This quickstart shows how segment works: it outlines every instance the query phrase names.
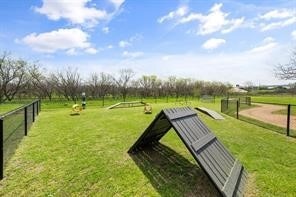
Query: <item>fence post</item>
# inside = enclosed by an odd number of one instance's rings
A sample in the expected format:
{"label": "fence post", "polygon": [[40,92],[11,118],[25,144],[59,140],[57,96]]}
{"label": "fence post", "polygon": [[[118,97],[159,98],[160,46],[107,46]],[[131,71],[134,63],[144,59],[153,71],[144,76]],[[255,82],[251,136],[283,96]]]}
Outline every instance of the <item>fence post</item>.
{"label": "fence post", "polygon": [[27,136],[28,128],[27,114],[27,107],[25,107],[24,112],[24,116],[25,126],[24,124],[25,128],[25,136]]}
{"label": "fence post", "polygon": [[1,181],[4,177],[4,149],[3,140],[4,142],[3,138],[4,132],[3,123],[3,119],[0,119],[0,179]]}
{"label": "fence post", "polygon": [[292,105],[288,104],[287,115],[287,136],[290,136],[290,118],[291,110],[291,106]]}
{"label": "fence post", "polygon": [[239,100],[237,100],[236,103],[236,118],[239,119]]}
{"label": "fence post", "polygon": [[41,99],[39,99],[38,104],[39,104],[39,108],[38,108],[40,113],[41,109]]}
{"label": "fence post", "polygon": [[39,106],[38,101],[35,101],[37,110],[36,109],[37,115],[38,117],[39,111]]}
{"label": "fence post", "polygon": [[35,106],[33,102],[32,104],[32,119],[33,117],[32,122],[36,121],[35,120]]}
{"label": "fence post", "polygon": [[223,112],[223,99],[221,99],[221,112]]}

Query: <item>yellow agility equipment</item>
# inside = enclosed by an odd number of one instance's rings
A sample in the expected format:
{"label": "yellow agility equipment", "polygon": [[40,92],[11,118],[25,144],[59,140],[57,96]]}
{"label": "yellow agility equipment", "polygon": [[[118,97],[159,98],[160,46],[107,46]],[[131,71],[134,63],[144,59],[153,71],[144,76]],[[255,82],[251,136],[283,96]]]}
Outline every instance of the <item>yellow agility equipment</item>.
{"label": "yellow agility equipment", "polygon": [[78,115],[80,112],[81,110],[82,112],[82,107],[80,105],[76,104],[75,103],[72,107],[72,111],[71,115],[75,115],[74,114]]}
{"label": "yellow agility equipment", "polygon": [[144,113],[147,114],[151,114],[152,112],[152,106],[148,104],[146,104],[144,108]]}

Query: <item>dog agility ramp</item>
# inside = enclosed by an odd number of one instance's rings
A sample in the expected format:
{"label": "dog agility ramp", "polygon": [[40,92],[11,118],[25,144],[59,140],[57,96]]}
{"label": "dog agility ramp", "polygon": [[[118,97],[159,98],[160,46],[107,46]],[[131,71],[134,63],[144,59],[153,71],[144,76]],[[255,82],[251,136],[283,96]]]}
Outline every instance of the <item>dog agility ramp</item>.
{"label": "dog agility ramp", "polygon": [[132,101],[130,102],[123,102],[117,103],[108,107],[107,109],[121,108],[136,107],[145,106],[146,104],[145,102],[139,101]]}
{"label": "dog agility ramp", "polygon": [[150,146],[158,142],[172,127],[184,143],[197,162],[217,188],[220,193],[224,196],[230,197],[235,196],[243,196],[244,187],[247,180],[247,173],[239,161],[235,159],[202,121],[198,117],[195,111],[187,106],[182,108],[174,108],[162,110],[135,143],[128,151],[130,153],[135,153],[146,146]]}
{"label": "dog agility ramp", "polygon": [[219,120],[223,120],[224,118],[224,117],[215,111],[204,107],[196,107],[195,109],[210,116],[214,119]]}

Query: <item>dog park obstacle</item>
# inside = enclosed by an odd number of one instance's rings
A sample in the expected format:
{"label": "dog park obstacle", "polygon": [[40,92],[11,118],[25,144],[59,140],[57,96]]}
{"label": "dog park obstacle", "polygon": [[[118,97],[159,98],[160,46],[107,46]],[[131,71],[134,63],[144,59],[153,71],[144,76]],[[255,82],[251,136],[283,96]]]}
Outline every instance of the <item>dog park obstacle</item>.
{"label": "dog park obstacle", "polygon": [[76,104],[75,103],[72,107],[72,111],[70,115],[80,115],[81,110],[82,112],[82,107],[80,105]]}
{"label": "dog park obstacle", "polygon": [[217,112],[213,110],[203,107],[196,107],[195,109],[211,117],[216,120],[224,120],[224,117]]}
{"label": "dog park obstacle", "polygon": [[145,102],[139,101],[132,101],[130,102],[123,102],[117,103],[108,107],[108,109],[121,108],[136,107],[145,106],[146,104]]}
{"label": "dog park obstacle", "polygon": [[147,114],[152,114],[152,106],[148,104],[147,103],[144,107],[144,113]]}
{"label": "dog park obstacle", "polygon": [[129,153],[134,154],[147,146],[151,146],[156,143],[172,128],[174,129],[194,158],[221,194],[223,196],[229,197],[236,196],[244,196],[244,189],[247,179],[247,173],[243,166],[231,155],[223,145],[210,130],[198,117],[195,111],[188,107],[183,107],[181,108],[174,108],[162,110],[129,150]]}

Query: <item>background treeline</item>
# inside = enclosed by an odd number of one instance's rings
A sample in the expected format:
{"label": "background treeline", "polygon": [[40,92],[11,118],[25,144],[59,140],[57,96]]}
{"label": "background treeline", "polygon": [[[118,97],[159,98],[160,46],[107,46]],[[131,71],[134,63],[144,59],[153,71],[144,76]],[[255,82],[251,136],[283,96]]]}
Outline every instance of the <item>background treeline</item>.
{"label": "background treeline", "polygon": [[36,64],[20,59],[15,58],[4,52],[0,57],[0,103],[7,101],[12,101],[13,99],[38,98],[51,100],[54,98],[61,98],[74,101],[81,98],[81,93],[84,91],[89,99],[102,99],[104,103],[104,98],[108,97],[117,98],[121,98],[124,102],[129,97],[135,97],[143,99],[148,97],[152,97],[156,99],[160,97],[165,98],[173,97],[177,100],[181,98],[186,100],[189,97],[198,97],[202,95],[211,95],[215,96],[226,95],[232,85],[219,82],[211,82],[201,81],[189,78],[179,78],[172,75],[166,79],[161,79],[154,75],[144,75],[135,79],[135,74],[133,70],[129,69],[124,69],[120,70],[116,73],[111,74],[103,72],[99,73],[90,73],[88,77],[82,78],[77,69],[70,68],[54,72],[49,72]]}

